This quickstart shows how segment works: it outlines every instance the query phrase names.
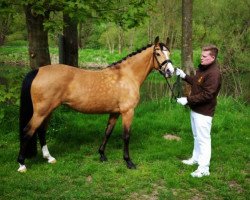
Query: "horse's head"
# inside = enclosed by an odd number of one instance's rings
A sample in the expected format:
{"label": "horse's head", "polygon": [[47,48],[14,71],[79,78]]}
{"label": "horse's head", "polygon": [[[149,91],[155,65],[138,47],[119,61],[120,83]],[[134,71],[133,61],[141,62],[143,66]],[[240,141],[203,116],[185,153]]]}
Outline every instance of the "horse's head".
{"label": "horse's head", "polygon": [[167,48],[165,44],[161,43],[159,43],[159,37],[156,37],[154,44],[154,54],[153,52],[154,60],[154,68],[157,70],[166,77],[170,77],[172,76],[174,72],[174,68],[172,65],[172,63],[169,56],[170,56],[170,52],[168,48]]}

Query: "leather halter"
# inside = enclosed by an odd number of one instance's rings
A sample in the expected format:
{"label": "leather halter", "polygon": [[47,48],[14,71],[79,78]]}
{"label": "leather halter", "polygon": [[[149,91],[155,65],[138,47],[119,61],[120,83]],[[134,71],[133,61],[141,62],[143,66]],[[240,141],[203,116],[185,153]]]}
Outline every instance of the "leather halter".
{"label": "leather halter", "polygon": [[[154,53],[154,58],[155,58],[158,64],[159,69],[157,69],[161,74],[165,76],[165,72],[166,74],[165,69],[166,68],[168,63],[171,63],[172,65],[172,61],[169,59],[167,59],[161,63],[159,62],[156,55],[156,50],[154,46],[154,51],[153,55]],[[166,67],[162,69],[162,68],[166,63]]]}
{"label": "leather halter", "polygon": [[169,82],[168,83],[168,78],[164,75],[168,72],[165,72],[165,69],[166,67],[163,69],[162,68],[163,65],[164,67],[165,63],[167,67],[168,62],[169,63],[173,64],[171,63],[173,62],[169,59],[167,59],[160,64],[158,60],[156,54],[156,50],[154,46],[154,60],[155,58],[158,64],[159,68],[160,69],[157,69],[164,77],[171,92],[171,103],[173,98],[175,101],[179,96],[180,98],[180,93],[179,93],[176,95],[175,96],[174,90],[178,82],[179,84],[180,80],[179,78],[178,80],[179,75],[177,78],[176,82],[172,88]]}

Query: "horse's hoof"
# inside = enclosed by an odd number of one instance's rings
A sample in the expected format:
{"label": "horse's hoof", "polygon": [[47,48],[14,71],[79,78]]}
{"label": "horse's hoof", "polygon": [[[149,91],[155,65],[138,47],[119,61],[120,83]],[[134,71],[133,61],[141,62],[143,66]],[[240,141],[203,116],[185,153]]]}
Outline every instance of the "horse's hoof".
{"label": "horse's hoof", "polygon": [[100,161],[103,162],[107,161],[107,157],[105,155],[101,155],[100,157]]}
{"label": "horse's hoof", "polygon": [[136,169],[136,165],[130,160],[125,162],[127,162],[127,167],[130,169]]}
{"label": "horse's hoof", "polygon": [[21,173],[25,173],[27,170],[26,166],[24,165],[20,165],[19,169],[17,171]]}
{"label": "horse's hoof", "polygon": [[50,157],[48,160],[48,163],[52,164],[56,163],[56,159],[54,157]]}

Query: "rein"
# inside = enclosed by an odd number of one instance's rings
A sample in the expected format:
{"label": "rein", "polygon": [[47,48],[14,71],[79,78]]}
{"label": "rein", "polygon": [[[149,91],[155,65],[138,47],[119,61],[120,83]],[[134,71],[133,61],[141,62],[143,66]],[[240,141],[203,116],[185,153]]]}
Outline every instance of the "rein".
{"label": "rein", "polygon": [[[171,86],[169,82],[167,77],[165,77],[165,75],[160,72],[164,77],[171,92],[171,101],[172,103],[174,99],[176,102],[177,98],[178,98],[182,96],[181,93],[182,95],[181,88],[181,83],[180,76],[177,76],[177,78],[175,82],[171,88]],[[177,90],[177,95],[175,91]]]}

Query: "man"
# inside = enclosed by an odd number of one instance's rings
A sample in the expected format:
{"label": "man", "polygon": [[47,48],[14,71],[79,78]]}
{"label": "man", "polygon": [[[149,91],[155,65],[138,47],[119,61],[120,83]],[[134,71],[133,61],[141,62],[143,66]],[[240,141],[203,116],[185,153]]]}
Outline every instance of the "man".
{"label": "man", "polygon": [[181,161],[187,165],[191,165],[198,164],[198,168],[190,175],[193,177],[201,177],[210,175],[209,169],[211,154],[211,138],[210,134],[212,122],[216,105],[216,99],[218,94],[221,87],[221,75],[216,61],[218,53],[218,48],[213,45],[209,45],[202,48],[201,59],[201,63],[198,67],[198,70],[196,71],[196,75],[192,76],[186,75],[182,70],[177,68],[176,75],[178,75],[185,81],[191,85],[191,94],[186,97],[177,98],[177,102],[182,105],[188,105],[191,109],[191,124],[194,140],[194,146],[192,156],[190,159]]}

